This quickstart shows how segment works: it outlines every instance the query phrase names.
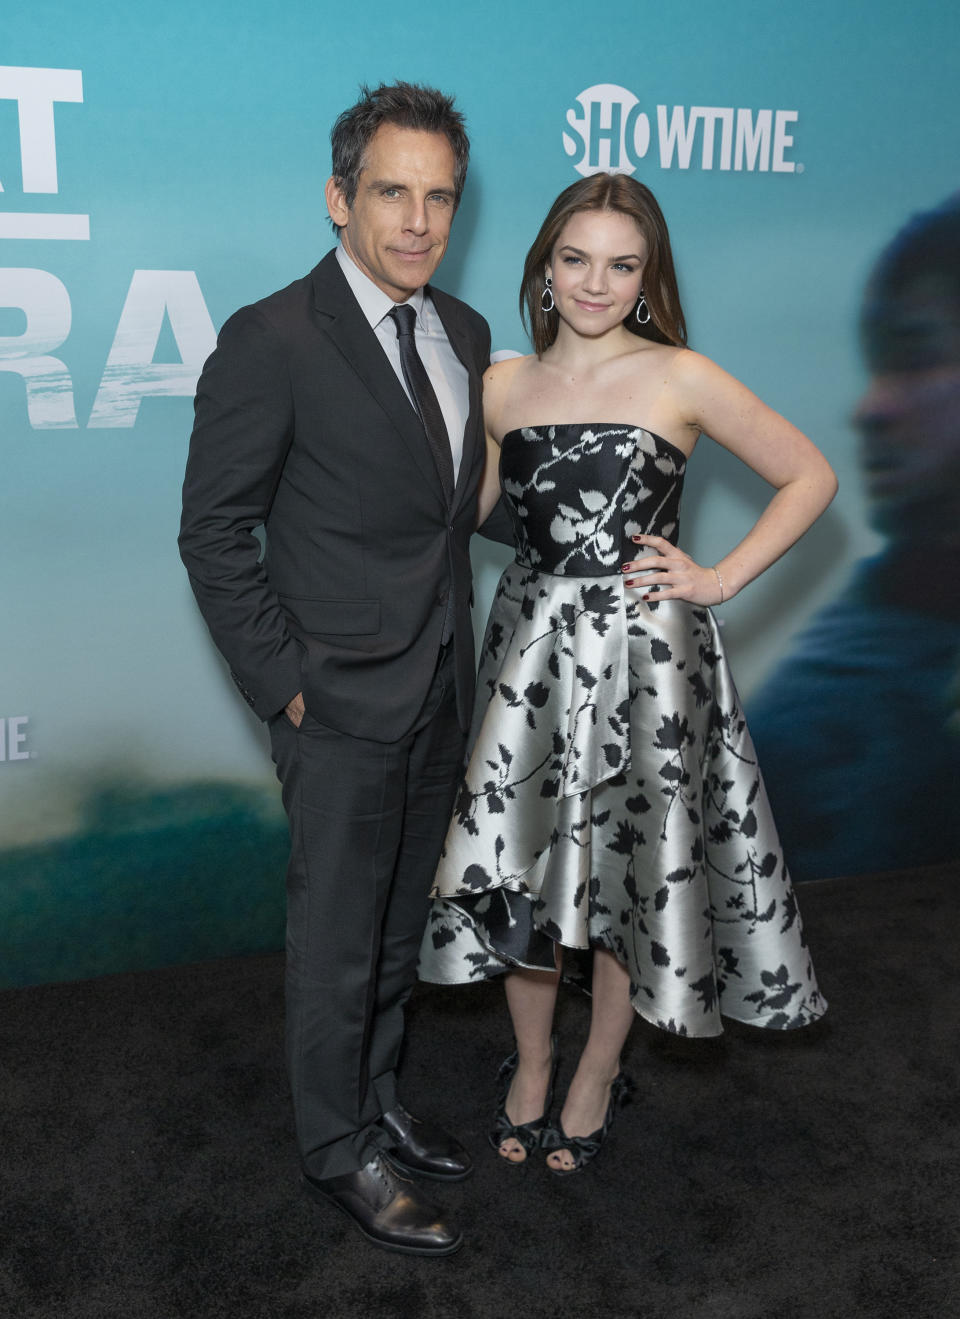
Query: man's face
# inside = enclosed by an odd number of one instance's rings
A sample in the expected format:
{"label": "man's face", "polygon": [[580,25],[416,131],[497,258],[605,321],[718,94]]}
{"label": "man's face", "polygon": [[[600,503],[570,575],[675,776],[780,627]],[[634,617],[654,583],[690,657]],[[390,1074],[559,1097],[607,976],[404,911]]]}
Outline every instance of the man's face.
{"label": "man's face", "polygon": [[455,155],[445,134],[408,129],[386,124],[378,128],[366,152],[353,204],[349,207],[333,177],[326,184],[326,200],[331,217],[341,228],[340,237],[345,249],[361,270],[395,302],[401,302],[429,281],[445,253],[455,206]]}
{"label": "man's face", "polygon": [[896,291],[875,288],[868,296],[864,319],[865,347],[872,378],[853,416],[861,435],[861,453],[873,525],[878,531],[901,538],[955,532],[960,514],[960,313],[933,277],[922,277]]}

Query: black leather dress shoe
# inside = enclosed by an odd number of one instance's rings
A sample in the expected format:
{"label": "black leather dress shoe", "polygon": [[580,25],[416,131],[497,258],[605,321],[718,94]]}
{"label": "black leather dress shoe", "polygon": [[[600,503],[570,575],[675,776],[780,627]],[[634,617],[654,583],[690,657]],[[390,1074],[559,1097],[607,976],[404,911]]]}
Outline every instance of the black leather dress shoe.
{"label": "black leather dress shoe", "polygon": [[357,1171],[326,1179],[315,1179],[304,1173],[303,1178],[306,1189],[316,1199],[333,1203],[350,1217],[363,1235],[374,1244],[396,1251],[424,1256],[442,1256],[454,1253],[462,1245],[462,1235],[457,1228],[444,1220],[439,1209],[421,1196],[414,1184],[396,1173],[379,1153],[366,1165]]}
{"label": "black leather dress shoe", "polygon": [[384,1151],[392,1164],[403,1172],[423,1177],[449,1181],[461,1180],[470,1174],[473,1166],[470,1155],[461,1144],[435,1124],[414,1117],[399,1104],[383,1114],[379,1124],[393,1142]]}

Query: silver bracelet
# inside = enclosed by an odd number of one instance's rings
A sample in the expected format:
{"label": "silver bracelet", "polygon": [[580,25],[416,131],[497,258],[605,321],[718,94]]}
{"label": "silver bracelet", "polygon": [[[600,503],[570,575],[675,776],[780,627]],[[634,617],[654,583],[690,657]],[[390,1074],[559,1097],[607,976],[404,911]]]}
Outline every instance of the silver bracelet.
{"label": "silver bracelet", "polygon": [[713,570],[717,578],[719,585],[721,594],[719,603],[724,603],[725,595],[723,579],[718,567],[714,566]]}

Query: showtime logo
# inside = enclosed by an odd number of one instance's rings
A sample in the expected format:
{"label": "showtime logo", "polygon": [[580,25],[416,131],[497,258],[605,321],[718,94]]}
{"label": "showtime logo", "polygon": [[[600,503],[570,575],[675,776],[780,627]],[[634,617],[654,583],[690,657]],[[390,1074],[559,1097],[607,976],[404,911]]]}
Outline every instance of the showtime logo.
{"label": "showtime logo", "polygon": [[568,128],[562,135],[564,149],[579,174],[587,176],[604,170],[632,174],[647,156],[654,141],[661,169],[690,169],[695,162],[703,170],[802,173],[804,166],[786,158],[795,141],[788,128],[798,121],[798,111],[697,106],[657,105],[655,140],[650,118],[633,92],[616,84],[597,84],[581,92],[565,115]]}

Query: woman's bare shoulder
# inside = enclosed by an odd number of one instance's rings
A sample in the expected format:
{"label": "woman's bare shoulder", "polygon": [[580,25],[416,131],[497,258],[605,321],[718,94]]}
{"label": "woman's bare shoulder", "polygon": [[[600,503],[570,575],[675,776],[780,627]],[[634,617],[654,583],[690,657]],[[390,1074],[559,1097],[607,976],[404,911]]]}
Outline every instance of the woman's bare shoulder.
{"label": "woman's bare shoulder", "polygon": [[518,374],[523,372],[531,363],[537,360],[534,354],[506,357],[494,362],[488,367],[483,380],[485,390],[504,391],[508,388]]}
{"label": "woman's bare shoulder", "polygon": [[671,364],[671,376],[678,384],[696,389],[715,384],[719,381],[732,378],[725,371],[709,358],[692,349],[684,347],[672,350],[675,356]]}
{"label": "woman's bare shoulder", "polygon": [[485,423],[488,434],[499,444],[503,431],[502,418],[510,400],[515,394],[517,388],[523,389],[522,380],[532,364],[538,362],[535,355],[507,357],[491,364],[484,376],[483,403]]}

